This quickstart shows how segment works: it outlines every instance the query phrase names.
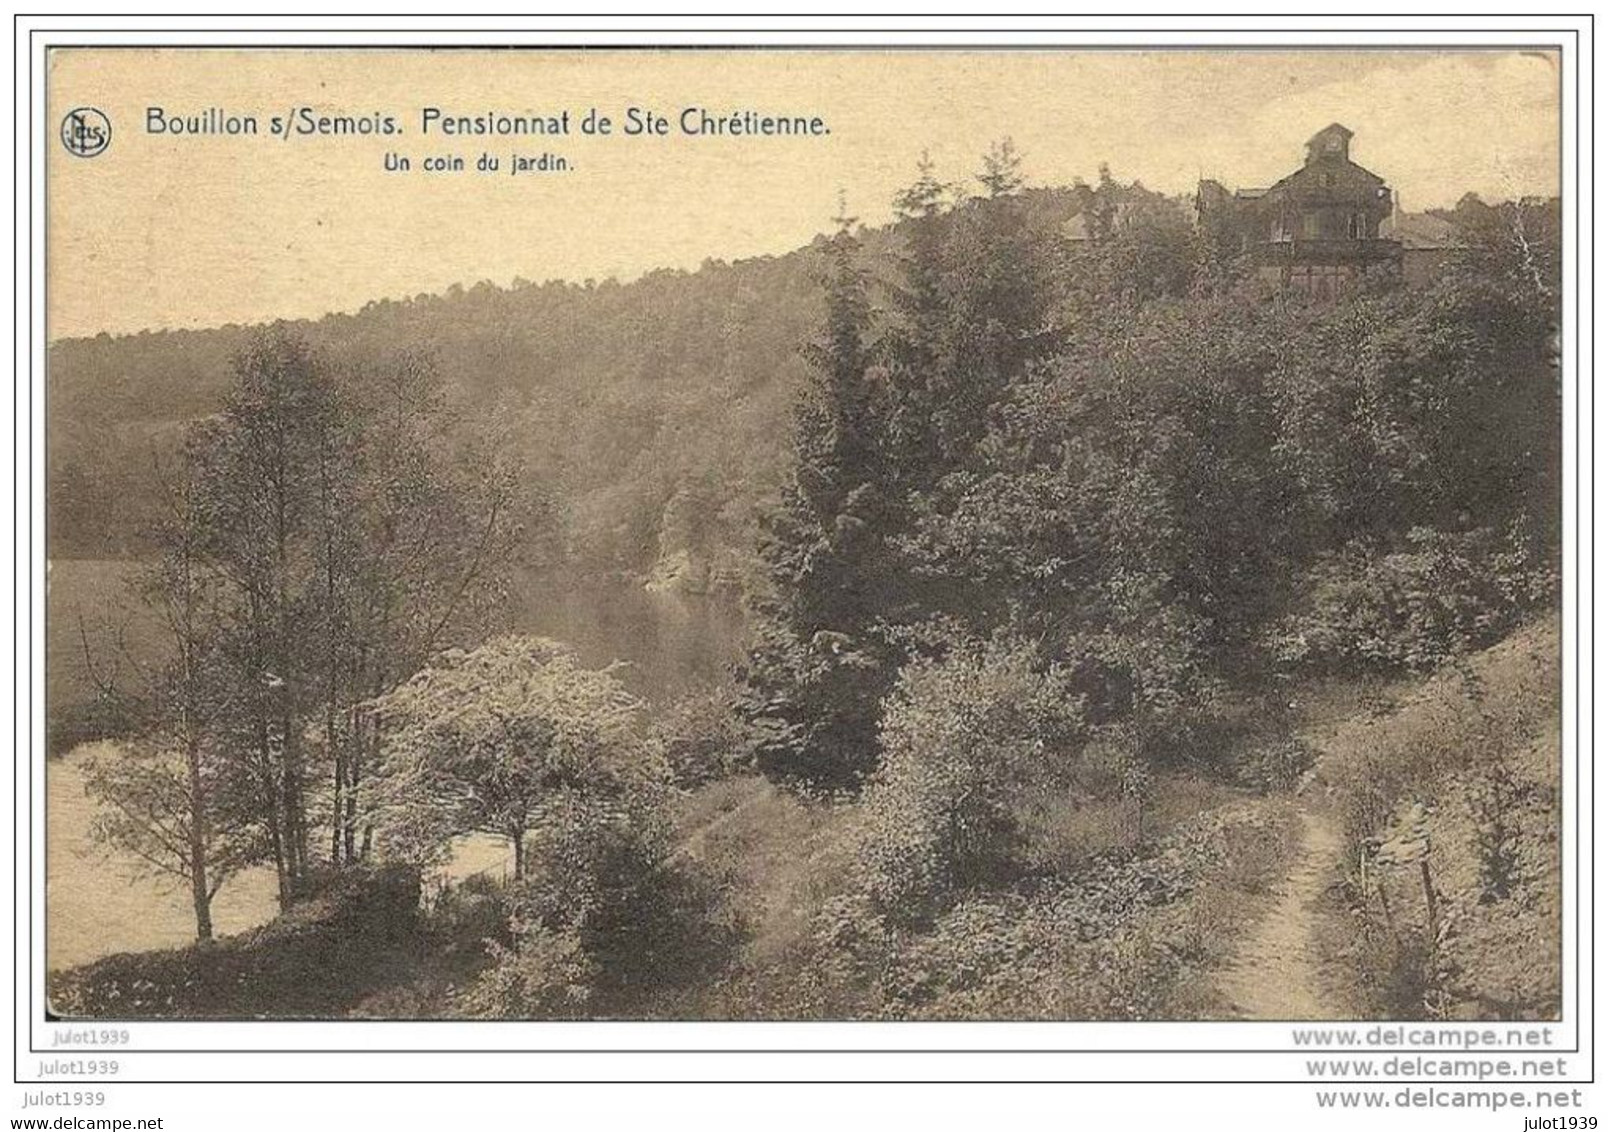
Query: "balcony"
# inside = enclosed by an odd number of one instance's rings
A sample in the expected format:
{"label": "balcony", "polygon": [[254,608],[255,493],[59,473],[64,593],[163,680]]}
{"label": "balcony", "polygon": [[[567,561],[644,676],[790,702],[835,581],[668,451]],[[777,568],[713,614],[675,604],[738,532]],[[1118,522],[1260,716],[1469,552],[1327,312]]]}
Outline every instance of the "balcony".
{"label": "balcony", "polygon": [[1393,264],[1400,261],[1403,247],[1399,241],[1380,238],[1365,239],[1321,238],[1317,239],[1292,239],[1264,242],[1253,246],[1252,252],[1259,266],[1280,267],[1299,265],[1357,265],[1368,266]]}

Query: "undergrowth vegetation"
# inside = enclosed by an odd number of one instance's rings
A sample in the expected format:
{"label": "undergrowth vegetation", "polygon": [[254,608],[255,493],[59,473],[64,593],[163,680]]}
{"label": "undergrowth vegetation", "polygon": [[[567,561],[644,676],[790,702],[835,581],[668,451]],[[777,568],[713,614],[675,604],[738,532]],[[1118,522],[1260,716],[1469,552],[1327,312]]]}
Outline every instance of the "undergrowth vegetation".
{"label": "undergrowth vegetation", "polygon": [[1388,716],[1349,724],[1333,741],[1350,752],[1326,777],[1339,805],[1347,850],[1343,866],[1345,938],[1330,941],[1356,975],[1365,1010],[1383,1017],[1556,1018],[1561,990],[1559,798],[1560,779],[1557,619],[1549,618],[1426,682],[1416,696]]}
{"label": "undergrowth vegetation", "polygon": [[[975,194],[944,183],[924,161],[889,232],[868,233],[845,215],[812,256],[824,283],[818,330],[796,367],[791,448],[767,464],[781,404],[752,373],[722,373],[738,404],[739,468],[772,467],[764,495],[718,460],[680,454],[653,422],[704,420],[710,404],[604,388],[607,468],[662,458],[676,483],[566,472],[587,506],[549,535],[641,569],[649,543],[742,561],[753,639],[731,682],[649,712],[609,667],[589,668],[563,644],[509,635],[446,651],[337,693],[341,617],[323,618],[332,658],[302,682],[336,762],[332,856],[350,867],[371,855],[430,867],[470,832],[507,840],[513,876],[436,899],[412,932],[436,966],[411,997],[391,985],[356,1007],[366,1013],[531,1018],[1191,1018],[1230,1014],[1210,980],[1287,875],[1315,789],[1337,809],[1346,847],[1341,901],[1356,930],[1337,941],[1372,1008],[1384,1013],[1547,1014],[1557,993],[1538,949],[1556,940],[1556,800],[1547,736],[1558,678],[1537,625],[1559,593],[1558,202],[1464,203],[1449,215],[1464,243],[1440,277],[1421,288],[1370,275],[1333,299],[1270,287],[1251,263],[1214,256],[1176,202],[1109,177],[1046,199],[1023,189],[1018,154],[1004,141],[986,156]],[[1297,726],[1302,687],[1332,677],[1429,680],[1390,728],[1349,738],[1347,759]],[[570,288],[473,302],[486,312],[569,311]],[[285,765],[285,806],[306,810],[320,746]],[[555,390],[513,388],[496,403],[537,417]],[[328,380],[313,353],[276,339],[314,391]],[[266,752],[304,720],[288,708],[255,732]],[[1087,241],[1066,239],[1067,201],[1089,221]],[[321,551],[330,579],[364,556]],[[784,291],[794,260],[757,275]],[[761,296],[744,292],[732,309],[752,321]],[[311,855],[306,811],[290,831]],[[631,294],[661,294],[670,282],[653,276]],[[686,376],[673,358],[642,363]],[[631,304],[612,286],[598,303]]]}

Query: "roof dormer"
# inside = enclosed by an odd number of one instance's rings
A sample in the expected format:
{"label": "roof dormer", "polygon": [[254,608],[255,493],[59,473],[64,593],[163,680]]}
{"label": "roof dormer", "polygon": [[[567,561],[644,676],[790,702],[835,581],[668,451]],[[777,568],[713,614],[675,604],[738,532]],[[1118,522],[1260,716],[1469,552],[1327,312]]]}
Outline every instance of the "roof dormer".
{"label": "roof dormer", "polygon": [[1307,152],[1306,161],[1309,165],[1318,160],[1330,160],[1349,161],[1349,144],[1354,132],[1337,123],[1331,123],[1312,137],[1307,143]]}

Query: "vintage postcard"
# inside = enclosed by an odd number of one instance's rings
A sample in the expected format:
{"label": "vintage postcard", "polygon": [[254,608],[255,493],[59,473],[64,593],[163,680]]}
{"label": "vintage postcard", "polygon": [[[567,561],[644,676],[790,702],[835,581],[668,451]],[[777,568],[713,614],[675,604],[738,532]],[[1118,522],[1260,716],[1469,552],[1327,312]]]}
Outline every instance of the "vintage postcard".
{"label": "vintage postcard", "polygon": [[45,1004],[56,1022],[168,1019],[1556,1023],[1566,1012],[1563,716],[1565,207],[1563,54],[1532,46],[842,46],[88,45],[43,54],[46,449]]}

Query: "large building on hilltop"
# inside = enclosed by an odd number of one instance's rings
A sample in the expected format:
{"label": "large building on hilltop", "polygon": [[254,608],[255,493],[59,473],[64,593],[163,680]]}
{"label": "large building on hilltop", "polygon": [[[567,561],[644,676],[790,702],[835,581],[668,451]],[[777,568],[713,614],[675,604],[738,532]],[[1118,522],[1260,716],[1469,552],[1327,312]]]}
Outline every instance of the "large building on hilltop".
{"label": "large building on hilltop", "polygon": [[1307,141],[1305,164],[1268,188],[1231,191],[1215,180],[1201,180],[1195,202],[1200,227],[1221,255],[1251,255],[1258,273],[1268,281],[1329,297],[1366,273],[1377,271],[1399,273],[1402,265],[1402,243],[1381,233],[1393,213],[1392,192],[1381,177],[1350,160],[1353,132],[1334,122]]}

